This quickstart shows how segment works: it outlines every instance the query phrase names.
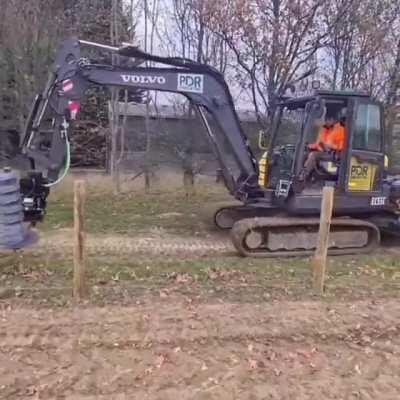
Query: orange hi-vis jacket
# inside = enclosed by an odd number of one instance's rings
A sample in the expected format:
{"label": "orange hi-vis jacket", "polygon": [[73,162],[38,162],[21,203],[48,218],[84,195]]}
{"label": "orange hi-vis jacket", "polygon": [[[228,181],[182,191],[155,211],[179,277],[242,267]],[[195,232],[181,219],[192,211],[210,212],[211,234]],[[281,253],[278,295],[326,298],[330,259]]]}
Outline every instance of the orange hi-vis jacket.
{"label": "orange hi-vis jacket", "polygon": [[315,143],[309,145],[309,148],[315,150],[320,150],[320,151],[324,150],[321,144],[322,144],[333,150],[340,151],[342,150],[344,146],[345,134],[345,130],[344,126],[339,123],[335,123],[332,127],[328,127],[324,126],[322,127],[317,140]]}

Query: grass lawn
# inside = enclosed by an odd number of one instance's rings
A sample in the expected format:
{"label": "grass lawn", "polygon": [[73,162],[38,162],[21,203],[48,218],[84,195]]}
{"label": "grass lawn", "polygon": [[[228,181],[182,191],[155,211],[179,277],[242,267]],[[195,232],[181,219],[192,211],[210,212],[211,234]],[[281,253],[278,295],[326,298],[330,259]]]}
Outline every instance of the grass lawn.
{"label": "grass lawn", "polygon": [[[94,295],[99,292],[101,301],[106,301],[110,291],[123,287],[141,291],[178,291],[192,295],[205,295],[223,299],[228,298],[234,301],[256,301],[260,299],[290,298],[294,299],[311,297],[310,282],[310,262],[307,258],[262,259],[241,258],[233,253],[200,257],[180,256],[120,255],[89,257],[88,274]],[[197,186],[196,195],[189,198],[181,191],[148,194],[134,193],[115,197],[109,194],[89,191],[86,204],[86,231],[90,234],[128,235],[158,228],[170,234],[187,237],[207,235],[213,237],[215,230],[212,224],[212,216],[217,203],[230,200],[222,187],[213,188]],[[392,246],[388,251],[384,248],[370,256],[332,257],[329,262],[326,299],[398,296],[400,285],[400,261],[397,250]],[[0,286],[14,290],[23,298],[31,293],[38,293],[38,298],[70,299],[72,268],[71,254],[18,253],[4,254],[0,260]],[[47,236],[63,228],[71,228],[73,223],[72,206],[72,195],[50,200],[46,220],[39,227]]]}
{"label": "grass lawn", "polygon": [[[212,221],[213,212],[216,208],[215,204],[222,202],[233,202],[234,200],[226,193],[225,189],[219,186],[211,190],[209,186],[197,186],[195,195],[188,198],[182,190],[149,194],[137,193],[115,196],[105,193],[89,192],[85,209],[85,220],[87,233],[120,233],[145,232],[152,228],[161,227],[172,233],[185,234],[198,234],[213,230]],[[44,224],[39,224],[39,229],[49,231],[73,226],[72,194],[61,199],[50,200]]]}

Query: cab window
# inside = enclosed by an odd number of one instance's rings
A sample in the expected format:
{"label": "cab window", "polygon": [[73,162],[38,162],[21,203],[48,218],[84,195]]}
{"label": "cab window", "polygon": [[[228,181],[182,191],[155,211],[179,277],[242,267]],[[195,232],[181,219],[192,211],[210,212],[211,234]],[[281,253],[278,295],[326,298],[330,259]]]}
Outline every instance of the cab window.
{"label": "cab window", "polygon": [[356,150],[362,150],[380,152],[382,147],[381,125],[380,106],[373,104],[359,104],[356,115],[355,122],[352,147]]}

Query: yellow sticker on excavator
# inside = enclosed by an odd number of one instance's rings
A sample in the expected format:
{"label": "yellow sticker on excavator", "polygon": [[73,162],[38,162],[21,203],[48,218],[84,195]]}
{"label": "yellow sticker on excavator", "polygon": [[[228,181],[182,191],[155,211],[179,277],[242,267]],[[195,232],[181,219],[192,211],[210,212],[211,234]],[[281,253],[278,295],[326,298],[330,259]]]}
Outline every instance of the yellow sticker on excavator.
{"label": "yellow sticker on excavator", "polygon": [[259,173],[258,184],[262,187],[266,187],[268,179],[268,169],[267,160],[268,152],[264,152],[264,153],[259,161]]}
{"label": "yellow sticker on excavator", "polygon": [[350,165],[350,174],[348,184],[348,191],[371,191],[373,188],[376,170],[376,165],[369,163],[359,163],[356,157],[352,157]]}

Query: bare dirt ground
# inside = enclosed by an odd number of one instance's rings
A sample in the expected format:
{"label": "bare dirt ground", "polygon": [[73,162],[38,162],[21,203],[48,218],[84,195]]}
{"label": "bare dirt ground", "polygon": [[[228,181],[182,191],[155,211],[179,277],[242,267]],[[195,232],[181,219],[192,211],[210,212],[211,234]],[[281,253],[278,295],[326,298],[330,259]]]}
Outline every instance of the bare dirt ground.
{"label": "bare dirt ground", "polygon": [[[106,256],[123,254],[127,255],[170,256],[178,256],[199,257],[210,255],[237,254],[231,240],[229,232],[208,232],[206,236],[197,237],[179,234],[172,234],[160,227],[144,233],[125,235],[112,233],[104,234],[86,234],[86,250],[89,255],[101,255]],[[64,228],[54,232],[41,232],[39,242],[34,246],[25,250],[26,253],[38,253],[71,254],[73,247],[73,228]],[[381,246],[375,250],[374,254],[396,255],[400,254],[399,238],[385,237],[382,241]]]}
{"label": "bare dirt ground", "polygon": [[[162,255],[171,256],[201,256],[215,254],[231,253],[235,252],[234,248],[228,233],[221,233],[215,232],[204,237],[187,236],[171,234],[160,228],[161,229],[150,230],[145,233],[129,235],[109,234],[86,234],[87,253],[91,255],[101,255],[106,256],[122,254],[131,255],[144,254],[150,256],[158,256]],[[61,252],[71,254],[73,246],[73,229],[64,228],[56,233],[41,233],[39,243],[27,251],[32,251],[39,254],[44,252],[59,253]]]}
{"label": "bare dirt ground", "polygon": [[0,397],[6,399],[34,398],[43,399],[58,398],[79,400],[98,399],[355,399],[398,399],[400,391],[400,302],[391,300],[374,302],[364,301],[351,303],[285,302],[250,304],[218,303],[206,305],[188,297],[142,298],[135,306],[123,307],[52,309],[35,310],[3,305],[0,322]]}

